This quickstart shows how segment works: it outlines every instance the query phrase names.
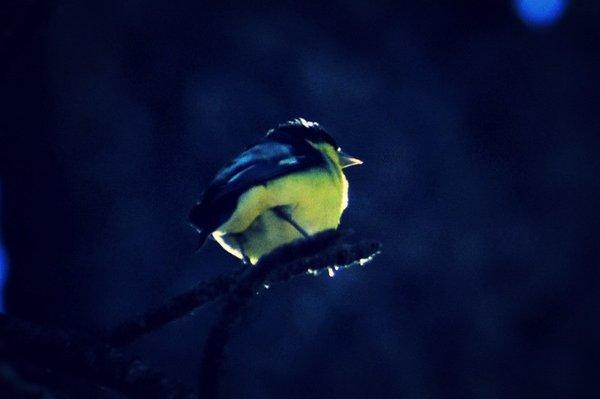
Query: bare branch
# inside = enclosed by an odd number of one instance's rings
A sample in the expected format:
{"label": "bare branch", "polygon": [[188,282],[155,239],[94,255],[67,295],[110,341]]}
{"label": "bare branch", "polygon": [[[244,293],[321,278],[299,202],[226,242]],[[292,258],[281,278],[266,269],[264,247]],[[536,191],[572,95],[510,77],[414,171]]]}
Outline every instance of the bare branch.
{"label": "bare branch", "polygon": [[175,399],[184,398],[189,399],[197,397],[192,391],[152,370],[138,360],[129,358],[112,347],[76,333],[55,329],[50,329],[0,313],[0,349],[4,356],[22,361],[26,360],[35,364],[66,372],[72,375],[84,378],[96,384],[122,393],[132,398],[164,398]]}
{"label": "bare branch", "polygon": [[246,274],[229,294],[221,315],[211,330],[204,346],[204,354],[200,377],[200,394],[206,398],[214,398],[218,397],[219,377],[224,356],[224,351],[229,338],[231,329],[249,304],[253,296],[266,285],[288,280],[290,278],[301,274],[314,273],[330,268],[347,267],[355,263],[363,264],[380,252],[381,244],[374,241],[362,241],[354,244],[342,243],[343,233],[336,231],[328,231],[281,248],[268,255]]}
{"label": "bare branch", "polygon": [[381,245],[376,241],[342,242],[349,233],[335,230],[330,230],[279,248],[263,258],[255,267],[244,267],[228,276],[222,276],[210,282],[200,283],[161,306],[119,326],[106,335],[103,342],[99,342],[84,335],[48,328],[0,314],[0,351],[9,357],[73,375],[125,394],[133,398],[196,398],[192,391],[163,377],[137,360],[128,358],[106,342],[116,345],[123,345],[131,342],[143,335],[156,330],[168,323],[184,316],[206,303],[226,295],[226,300],[221,316],[210,332],[205,345],[201,374],[201,393],[207,397],[215,397],[218,391],[219,377],[224,350],[228,341],[231,329],[254,295],[267,284],[273,284],[286,281],[292,277],[309,273],[315,274],[323,270],[348,266],[353,264],[366,262],[379,252]]}
{"label": "bare branch", "polygon": [[209,282],[202,282],[197,284],[189,290],[181,294],[174,297],[162,305],[128,321],[122,323],[110,331],[105,337],[105,341],[117,347],[126,345],[134,341],[144,335],[157,330],[174,320],[178,319],[187,315],[197,308],[220,297],[228,292],[235,283],[241,270],[240,270],[228,276],[221,276]]}
{"label": "bare branch", "polygon": [[[125,322],[121,323],[104,335],[106,342],[117,347],[127,345],[147,334],[157,330],[169,323],[187,315],[198,308],[227,294],[238,282],[242,273],[249,268],[244,267],[227,276],[221,276],[210,282],[200,282],[187,291],[174,297],[163,304],[145,313]],[[300,240],[277,249],[263,259],[260,264],[281,264],[296,259],[300,260],[327,248],[350,234],[350,231],[330,230],[318,234],[306,240]],[[308,269],[301,263],[290,263],[285,269],[279,268],[277,273],[268,277],[273,282],[284,281],[295,275],[304,274]],[[334,254],[328,253],[328,266],[351,263],[339,258],[339,256],[346,256],[339,246]],[[373,252],[379,250],[374,248]],[[325,252],[321,257],[326,256]]]}

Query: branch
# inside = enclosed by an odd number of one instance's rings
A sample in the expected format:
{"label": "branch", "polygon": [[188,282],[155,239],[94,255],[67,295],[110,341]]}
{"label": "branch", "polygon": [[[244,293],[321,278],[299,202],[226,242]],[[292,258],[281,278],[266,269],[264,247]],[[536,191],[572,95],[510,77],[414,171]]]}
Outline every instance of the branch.
{"label": "branch", "polygon": [[162,305],[145,313],[131,320],[122,323],[106,334],[104,340],[110,344],[118,347],[129,344],[146,334],[150,333],[159,329],[170,322],[190,314],[193,310],[226,294],[235,283],[241,270],[239,270],[231,275],[218,277],[212,281],[199,283],[187,291],[174,297]]}
{"label": "branch", "polygon": [[122,393],[132,398],[163,398],[176,399],[183,398],[190,399],[196,397],[192,391],[152,370],[138,360],[129,358],[106,344],[97,342],[82,335],[61,330],[44,328],[35,324],[14,318],[0,313],[0,349],[5,356],[17,360],[26,360],[39,365],[66,372],[75,376],[82,377],[99,385]]}
{"label": "branch", "polygon": [[[188,291],[175,297],[163,305],[133,320],[121,324],[105,337],[105,341],[117,345],[130,343],[144,334],[154,331],[172,321],[184,316],[206,303],[227,295],[227,299],[221,317],[211,330],[205,345],[201,383],[202,391],[210,397],[216,396],[224,350],[229,338],[229,332],[254,295],[266,285],[286,281],[292,277],[307,273],[316,274],[325,269],[332,270],[368,261],[380,251],[380,243],[373,241],[362,241],[353,244],[341,242],[349,233],[334,230],[330,230],[279,248],[263,258],[255,267],[245,267],[228,276],[222,276],[210,282],[198,284]],[[0,353],[16,360],[26,360],[38,365],[87,379],[97,384],[125,394],[133,398],[195,398],[194,393],[177,383],[170,381],[157,372],[150,369],[139,361],[128,358],[109,345],[76,333],[44,328],[0,313]]]}
{"label": "branch", "polygon": [[[240,276],[248,267],[244,267],[227,276],[221,276],[212,281],[199,283],[187,291],[174,297],[160,306],[130,320],[121,323],[104,335],[104,340],[111,345],[118,347],[130,344],[144,335],[154,332],[169,323],[189,314],[198,308],[227,294],[238,283]],[[272,259],[268,262],[283,263],[317,253],[350,234],[349,231],[329,230],[305,240],[301,240],[278,249],[269,254],[261,264],[265,264],[266,259]],[[308,269],[301,264],[295,268],[290,264],[285,270],[279,269],[280,274],[270,276],[275,282],[288,280],[291,276],[305,273]],[[334,257],[330,259],[328,266],[336,264],[345,264],[345,262],[340,262]],[[377,249],[373,249],[373,253],[378,252],[379,244],[376,243]]]}
{"label": "branch", "polygon": [[267,285],[288,280],[292,277],[307,273],[316,274],[325,269],[331,270],[350,266],[357,263],[362,265],[380,252],[381,244],[374,241],[363,241],[353,244],[342,243],[341,241],[345,234],[338,231],[330,230],[301,241],[282,247],[263,258],[259,263],[246,274],[229,294],[220,318],[213,326],[205,343],[203,359],[200,377],[200,394],[207,398],[216,398],[218,394],[219,376],[224,356],[224,351],[230,335],[231,330],[243,311],[249,304],[254,294]]}

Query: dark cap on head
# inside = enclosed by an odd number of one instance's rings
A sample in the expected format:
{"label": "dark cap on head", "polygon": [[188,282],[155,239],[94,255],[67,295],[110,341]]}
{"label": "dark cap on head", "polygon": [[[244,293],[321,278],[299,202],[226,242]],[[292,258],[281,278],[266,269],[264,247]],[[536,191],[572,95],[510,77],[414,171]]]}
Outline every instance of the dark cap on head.
{"label": "dark cap on head", "polygon": [[305,140],[308,140],[314,143],[328,143],[336,149],[340,148],[335,141],[318,123],[307,121],[302,118],[297,118],[279,125],[275,128],[268,131],[266,137],[270,140],[286,143],[292,143]]}

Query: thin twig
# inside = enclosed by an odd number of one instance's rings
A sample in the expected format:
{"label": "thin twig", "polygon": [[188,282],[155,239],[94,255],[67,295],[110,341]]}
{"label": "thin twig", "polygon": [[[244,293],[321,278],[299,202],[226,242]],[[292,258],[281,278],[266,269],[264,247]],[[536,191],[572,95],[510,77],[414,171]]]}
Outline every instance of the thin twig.
{"label": "thin twig", "polygon": [[292,277],[309,272],[316,273],[324,269],[346,267],[356,263],[364,264],[379,252],[381,247],[380,243],[373,241],[363,241],[352,244],[342,243],[343,233],[336,231],[328,231],[312,237],[281,248],[268,255],[246,274],[229,294],[221,315],[211,330],[205,343],[199,384],[201,397],[210,399],[218,397],[219,377],[222,366],[225,348],[229,339],[231,330],[243,311],[249,304],[254,294],[266,285],[288,280]]}
{"label": "thin twig", "polygon": [[185,399],[197,398],[194,393],[180,384],[169,380],[161,374],[151,369],[138,360],[129,358],[112,347],[76,333],[55,329],[50,329],[0,313],[0,348],[5,356],[21,361],[26,360],[39,365],[66,372],[72,375],[84,378],[100,386],[108,388],[124,394],[132,398],[153,398]]}

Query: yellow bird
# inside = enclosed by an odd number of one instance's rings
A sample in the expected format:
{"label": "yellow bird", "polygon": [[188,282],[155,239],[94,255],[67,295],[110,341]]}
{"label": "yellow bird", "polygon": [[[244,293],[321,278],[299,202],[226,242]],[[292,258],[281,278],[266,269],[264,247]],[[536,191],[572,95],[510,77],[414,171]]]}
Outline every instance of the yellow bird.
{"label": "yellow bird", "polygon": [[343,153],[332,137],[317,123],[298,118],[271,129],[259,143],[245,151],[219,171],[190,213],[189,220],[200,234],[200,247],[210,234],[227,251],[247,263],[256,264],[261,257],[280,246],[325,230],[338,228],[342,214],[348,204],[348,182],[342,169],[352,165],[362,164],[361,160]]}

